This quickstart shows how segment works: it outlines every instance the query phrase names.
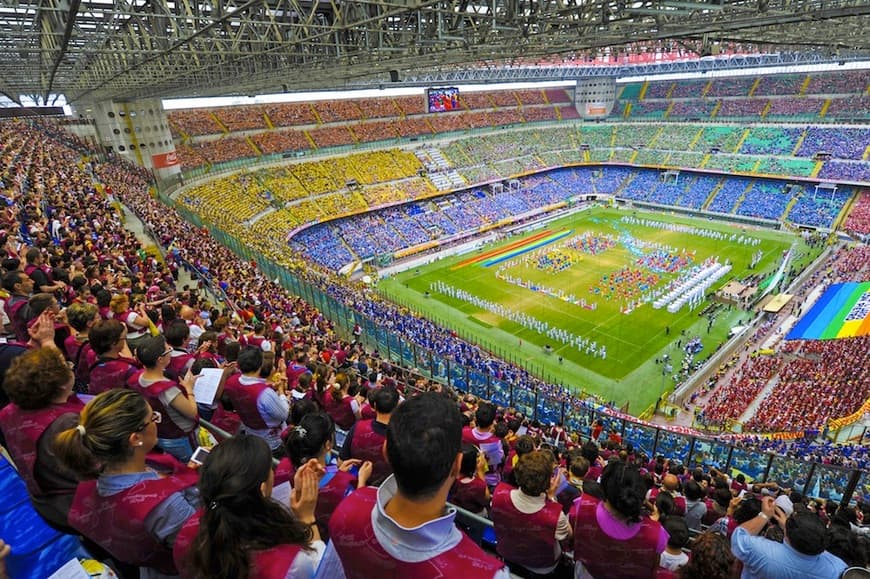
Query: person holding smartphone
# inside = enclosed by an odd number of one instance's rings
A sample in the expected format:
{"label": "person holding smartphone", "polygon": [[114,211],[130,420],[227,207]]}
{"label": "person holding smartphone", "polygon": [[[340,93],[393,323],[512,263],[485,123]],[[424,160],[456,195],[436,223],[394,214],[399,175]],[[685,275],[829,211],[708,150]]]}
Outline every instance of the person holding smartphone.
{"label": "person holding smartphone", "polygon": [[198,485],[203,506],[184,526],[176,539],[173,550],[174,560],[182,578],[204,577],[215,578],[257,577],[307,579],[313,576],[325,548],[319,534],[314,515],[318,496],[318,477],[322,474],[319,464],[313,459],[296,471],[290,503],[283,506],[271,498],[274,477],[271,450],[263,439],[254,435],[241,434],[221,442],[204,460]]}

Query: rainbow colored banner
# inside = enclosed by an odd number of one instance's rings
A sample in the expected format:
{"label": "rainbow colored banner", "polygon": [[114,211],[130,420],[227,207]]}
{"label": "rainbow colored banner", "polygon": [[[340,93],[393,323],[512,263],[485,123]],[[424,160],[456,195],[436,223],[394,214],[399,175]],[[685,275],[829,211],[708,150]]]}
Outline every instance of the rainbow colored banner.
{"label": "rainbow colored banner", "polygon": [[870,282],[848,282],[830,286],[806,315],[798,323],[787,336],[786,340],[821,340],[870,335]]}
{"label": "rainbow colored banner", "polygon": [[482,265],[486,267],[490,267],[534,250],[557,241],[571,234],[574,230],[562,230],[518,247],[513,248],[483,261]]}

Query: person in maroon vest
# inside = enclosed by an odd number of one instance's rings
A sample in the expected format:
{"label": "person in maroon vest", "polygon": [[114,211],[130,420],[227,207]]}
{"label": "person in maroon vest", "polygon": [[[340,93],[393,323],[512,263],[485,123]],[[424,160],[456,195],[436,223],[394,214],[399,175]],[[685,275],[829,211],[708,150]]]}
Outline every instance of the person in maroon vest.
{"label": "person in maroon vest", "polygon": [[614,461],[605,468],[600,481],[601,487],[605,497],[603,501],[583,493],[575,503],[571,514],[574,521],[574,556],[577,568],[575,577],[604,577],[616,579],[652,578],[659,563],[659,557],[666,547],[668,536],[658,521],[658,513],[653,509],[650,516],[643,513],[646,488],[636,466],[620,461]]}
{"label": "person in maroon vest", "polygon": [[373,466],[372,475],[368,482],[375,487],[379,485],[393,472],[384,455],[384,445],[386,438],[386,433],[391,415],[399,403],[399,394],[395,388],[385,386],[378,389],[372,393],[372,404],[377,414],[375,420],[362,420],[354,424],[351,428],[340,451],[340,459],[345,460],[353,458],[371,462]]}
{"label": "person in maroon vest", "polygon": [[27,304],[34,287],[34,281],[21,270],[13,270],[3,275],[2,287],[12,295],[4,302],[4,309],[9,322],[7,330],[13,332],[17,341],[24,342],[28,341],[27,326],[23,316],[23,309]]}
{"label": "person in maroon vest", "polygon": [[196,474],[170,456],[150,454],[157,442],[157,428],[163,416],[153,410],[142,395],[130,389],[113,389],[96,396],[82,410],[79,425],[57,435],[54,450],[60,459],[84,480],[78,485],[69,514],[70,525],[111,554],[116,560],[124,564],[148,568],[145,573],[152,578],[155,574],[176,575],[177,571],[173,562],[171,548],[177,534],[199,505]]}
{"label": "person in maroon vest", "polygon": [[663,476],[661,488],[653,487],[647,494],[647,501],[655,502],[660,493],[665,493],[669,495],[673,498],[674,508],[673,515],[684,517],[686,513],[686,500],[679,491],[680,485],[678,477],[669,473]]}
{"label": "person in maroon vest", "polygon": [[489,468],[486,479],[488,484],[492,489],[501,479],[501,475],[497,469],[504,460],[505,456],[502,440],[494,434],[496,414],[496,407],[489,403],[480,403],[475,413],[475,427],[464,427],[462,434],[463,443],[476,445],[486,457]]}
{"label": "person in maroon vest", "polygon": [[182,320],[173,320],[164,331],[164,338],[171,349],[170,358],[165,371],[167,377],[171,379],[179,379],[183,377],[191,367],[195,359],[194,355],[188,352],[187,348],[189,343],[190,335],[190,330],[187,324]]}
{"label": "person in maroon vest", "polygon": [[334,376],[334,381],[333,388],[327,393],[325,410],[330,416],[338,427],[346,431],[351,428],[359,417],[360,405],[356,398],[356,385],[352,385],[349,377],[346,373],[340,372]]}
{"label": "person in maroon vest", "polygon": [[462,429],[459,410],[454,403],[438,393],[430,392],[402,403],[392,415],[387,434],[387,456],[395,472],[378,488],[368,487],[355,491],[341,503],[330,520],[330,541],[316,577],[327,579],[366,579],[372,577],[399,577],[411,579],[436,577],[462,577],[466,579],[507,579],[510,575],[503,562],[487,554],[454,525],[455,509],[446,508],[446,497],[460,470]]}
{"label": "person in maroon vest", "polygon": [[112,319],[116,319],[127,326],[127,341],[132,352],[138,347],[139,341],[147,335],[149,335],[150,321],[145,310],[144,304],[139,304],[135,310],[130,310],[130,298],[125,294],[115,294],[111,299],[109,308],[111,312]]}
{"label": "person in maroon vest", "polygon": [[559,563],[562,553],[559,542],[570,539],[572,531],[560,504],[553,499],[561,477],[559,469],[554,472],[555,463],[552,453],[547,451],[534,451],[523,456],[516,465],[514,474],[519,486],[518,490],[504,483],[497,485],[492,497],[491,516],[498,541],[496,550],[507,561],[519,565],[536,574],[546,575],[554,572]]}
{"label": "person in maroon vest", "polygon": [[[326,413],[319,412],[306,415],[288,432],[286,442],[286,451],[296,471],[312,459],[316,459],[326,474],[319,480],[319,496],[316,513],[316,517],[321,537],[327,540],[329,536],[328,526],[329,518],[340,503],[355,489],[365,487],[372,471],[372,463],[354,459],[336,462],[333,452],[335,441],[335,425]],[[355,475],[351,469],[359,470]]]}
{"label": "person in maroon vest", "polygon": [[198,427],[199,415],[193,392],[193,387],[197,377],[188,370],[186,374],[180,381],[169,379],[165,376],[165,371],[170,362],[171,349],[162,336],[146,336],[140,341],[136,354],[144,369],[129,379],[127,386],[141,393],[148,401],[152,408],[161,413],[164,418],[158,427],[158,447],[171,454],[182,463],[187,463],[196,447],[196,431]]}
{"label": "person in maroon vest", "polygon": [[126,341],[126,326],[117,319],[99,320],[88,332],[90,345],[97,357],[95,362],[89,369],[89,381],[88,392],[95,395],[110,389],[125,387],[129,379],[141,369],[141,364],[133,358]]}
{"label": "person in maroon vest", "polygon": [[52,348],[30,349],[14,360],[4,379],[4,386],[13,403],[0,411],[0,426],[6,439],[6,445],[25,483],[35,509],[51,525],[66,532],[71,532],[67,517],[78,482],[74,473],[62,465],[50,450],[57,433],[78,425],[79,413],[85,406],[73,392],[73,375],[59,351]]}
{"label": "person in maroon vest", "polygon": [[224,393],[241,419],[243,429],[247,432],[265,438],[277,459],[284,455],[280,434],[285,427],[290,407],[289,402],[283,388],[286,384],[278,382],[279,391],[274,390],[270,384],[259,375],[263,364],[263,351],[254,347],[246,347],[239,354],[237,362],[241,374],[230,375],[225,384]]}
{"label": "person in maroon vest", "polygon": [[314,460],[297,471],[290,503],[283,505],[270,498],[274,482],[271,451],[264,440],[255,436],[241,434],[221,442],[206,459],[200,471],[199,489],[204,508],[188,520],[177,537],[173,549],[173,556],[182,578],[280,578],[307,579],[313,577],[325,547],[319,536],[314,514],[318,490],[319,465]]}
{"label": "person in maroon vest", "polygon": [[475,446],[463,444],[462,451],[462,460],[459,474],[450,492],[449,499],[451,504],[482,516],[487,516],[491,498],[491,493],[485,481],[485,477],[488,467],[484,456]]}
{"label": "person in maroon vest", "polygon": [[[78,388],[87,387],[90,375],[90,368],[97,362],[97,356],[89,342],[88,331],[100,319],[97,307],[95,305],[83,302],[74,302],[67,307],[66,312],[67,321],[71,329],[70,334],[64,341],[64,352],[67,358],[72,364]],[[82,388],[80,392],[86,392]]]}

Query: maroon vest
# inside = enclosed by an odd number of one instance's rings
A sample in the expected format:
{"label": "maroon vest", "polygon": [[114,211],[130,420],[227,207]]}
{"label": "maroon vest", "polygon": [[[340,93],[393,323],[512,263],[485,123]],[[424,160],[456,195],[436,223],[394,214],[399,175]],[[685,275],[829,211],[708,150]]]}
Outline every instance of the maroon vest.
{"label": "maroon vest", "polygon": [[348,472],[344,472],[337,470],[334,476],[319,488],[317,504],[315,510],[315,516],[321,536],[325,543],[329,539],[329,524],[330,518],[341,502],[346,498],[348,489],[350,487],[356,488],[358,477]]}
{"label": "maroon vest", "polygon": [[336,399],[331,392],[326,400],[326,410],[337,426],[343,430],[348,430],[354,423],[356,419],[351,406],[354,397],[348,396]]}
{"label": "maroon vest", "polygon": [[533,568],[550,567],[556,563],[555,550],[555,533],[561,511],[561,504],[548,500],[542,510],[532,514],[521,513],[512,503],[510,494],[513,488],[501,482],[495,488],[492,499],[491,515],[498,540],[497,551],[504,559],[523,566]]}
{"label": "maroon vest", "polygon": [[185,371],[185,367],[195,359],[195,357],[187,352],[182,355],[172,356],[168,365],[165,371],[168,377],[174,379],[178,379],[182,378]]}
{"label": "maroon vest", "polygon": [[464,534],[462,539],[455,547],[421,562],[414,563],[400,561],[392,557],[383,549],[375,536],[372,524],[372,510],[375,506],[377,489],[373,487],[366,487],[353,493],[337,509],[330,521],[330,530],[333,544],[340,559],[347,579],[368,579],[372,577],[384,577],[408,579],[429,579],[435,577],[461,577],[465,579],[492,579],[495,574],[504,567],[504,563],[488,555]]}
{"label": "maroon vest", "polygon": [[486,499],[486,491],[487,487],[486,482],[475,475],[471,480],[467,482],[457,479],[452,488],[452,494],[449,500],[452,504],[477,514],[490,505]]}
{"label": "maroon vest", "polygon": [[[85,405],[73,394],[64,404],[53,404],[46,408],[35,410],[23,410],[14,404],[10,404],[0,411],[0,426],[6,438],[8,449],[14,460],[19,472],[26,484],[29,494],[36,497],[45,496],[46,492],[41,489],[35,477],[34,469],[37,459],[39,441],[45,431],[57,419],[64,414],[71,413],[79,414]],[[70,488],[70,494],[75,490]]]}
{"label": "maroon vest", "polygon": [[373,426],[374,420],[363,420],[356,423],[350,445],[350,456],[365,461],[371,461],[373,466],[372,472],[368,484],[376,487],[392,473],[392,469],[383,454],[383,445],[386,438],[374,431]]}
{"label": "maroon vest", "polygon": [[157,426],[158,434],[158,438],[171,439],[175,439],[188,437],[190,433],[183,430],[171,419],[167,408],[160,399],[160,395],[167,390],[174,387],[178,388],[183,396],[189,399],[189,395],[185,389],[176,382],[172,380],[163,380],[153,383],[146,387],[142,386],[138,379],[139,375],[137,375],[135,380],[129,380],[129,387],[143,395],[149,403],[152,409],[160,412],[163,418]]}
{"label": "maroon vest", "polygon": [[[672,496],[674,504],[674,511],[672,514],[676,516],[685,516],[686,512],[686,499],[682,496]],[[655,487],[649,490],[649,499],[654,504],[660,491],[660,488]]]}
{"label": "maroon vest", "polygon": [[21,316],[21,309],[28,303],[29,299],[27,296],[13,295],[5,301],[4,308],[7,316],[11,324],[17,340],[21,342],[26,342],[30,340],[26,323]]}
{"label": "maroon vest", "polygon": [[211,418],[210,422],[233,436],[237,433],[241,425],[241,419],[237,413],[235,412],[224,409],[223,405],[219,403],[217,408]]}
{"label": "maroon vest", "polygon": [[[249,574],[250,579],[283,579],[287,574],[294,560],[302,549],[302,545],[284,544],[266,550],[251,552],[251,566]],[[177,535],[173,549],[173,559],[182,579],[193,579],[195,576],[189,567],[190,550],[198,531],[203,510],[199,510],[187,521]]]}
{"label": "maroon vest", "polygon": [[90,369],[88,393],[95,395],[113,388],[121,388],[128,385],[128,381],[134,374],[138,372],[141,366],[134,360],[122,357],[117,359],[106,359],[100,360],[94,365]]}
{"label": "maroon vest", "polygon": [[196,484],[197,475],[176,461],[173,475],[164,478],[142,481],[115,495],[103,497],[98,494],[96,480],[80,482],[69,515],[69,524],[103,548],[120,561],[131,565],[154,568],[163,573],[172,575],[178,573],[173,563],[171,550],[156,539],[146,527],[144,521],[152,511],[173,494]]}
{"label": "maroon vest", "polygon": [[129,309],[122,312],[112,314],[112,318],[121,322],[126,326],[128,334],[128,339],[135,339],[143,336],[148,331],[148,327],[139,327],[131,325],[127,322],[127,318],[131,312]]}
{"label": "maroon vest", "polygon": [[283,457],[279,462],[275,469],[274,480],[274,485],[282,484],[285,482],[290,482],[292,486],[295,475],[296,469],[288,457]]}
{"label": "maroon vest", "polygon": [[269,428],[257,409],[257,399],[264,390],[271,387],[263,380],[254,384],[244,384],[240,383],[241,374],[234,374],[228,378],[225,384],[224,393],[229,397],[236,412],[240,417],[243,424],[252,429],[261,430]]}
{"label": "maroon vest", "polygon": [[658,523],[648,518],[643,518],[638,533],[633,537],[624,541],[611,538],[602,531],[597,522],[596,511],[600,500],[583,493],[575,503],[574,556],[576,561],[581,562],[590,574],[595,577],[606,577],[616,579],[634,579],[651,577],[658,566],[659,555],[656,551],[661,527]]}

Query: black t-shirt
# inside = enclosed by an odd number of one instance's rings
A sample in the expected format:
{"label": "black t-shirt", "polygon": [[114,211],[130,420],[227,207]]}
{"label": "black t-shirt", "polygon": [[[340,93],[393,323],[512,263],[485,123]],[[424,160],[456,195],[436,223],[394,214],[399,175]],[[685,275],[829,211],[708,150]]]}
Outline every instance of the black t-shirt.
{"label": "black t-shirt", "polygon": [[37,291],[42,291],[42,286],[51,285],[45,273],[41,269],[37,267],[28,275],[34,282],[34,286]]}

